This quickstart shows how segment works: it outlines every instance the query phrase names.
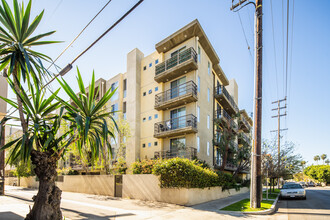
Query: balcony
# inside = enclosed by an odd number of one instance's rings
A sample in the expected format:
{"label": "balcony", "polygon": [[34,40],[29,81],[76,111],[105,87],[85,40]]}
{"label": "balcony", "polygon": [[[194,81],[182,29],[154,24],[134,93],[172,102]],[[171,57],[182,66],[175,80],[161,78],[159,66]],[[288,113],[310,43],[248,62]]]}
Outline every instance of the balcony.
{"label": "balcony", "polygon": [[238,128],[237,124],[231,117],[224,109],[219,109],[215,111],[214,121],[223,127],[228,127],[228,123],[230,123],[230,126],[231,128],[235,133],[238,132]]}
{"label": "balcony", "polygon": [[227,162],[224,169],[230,171],[236,171],[237,167],[237,166],[230,162]]}
{"label": "balcony", "polygon": [[228,112],[228,113],[232,115],[237,113],[239,110],[234,100],[223,85],[220,85],[216,87],[215,90],[214,95],[215,93],[215,97],[220,103]]}
{"label": "balcony", "polygon": [[197,120],[196,116],[195,116],[191,114],[179,117],[156,123],[155,122],[154,129],[154,137],[157,138],[164,138],[193,133],[197,133]]}
{"label": "balcony", "polygon": [[197,61],[197,55],[195,51],[192,47],[189,48],[177,54],[163,62],[155,66],[155,75],[154,80],[159,83],[168,81],[178,77],[190,71],[195,70],[198,68]]}
{"label": "balcony", "polygon": [[239,122],[240,129],[244,130],[243,131],[248,133],[249,131],[250,133],[251,127],[250,125],[244,117],[245,116],[241,116]]}
{"label": "balcony", "polygon": [[192,160],[196,159],[197,155],[197,149],[192,147],[186,147],[186,148],[179,150],[174,151],[172,150],[168,150],[158,151],[154,152],[154,159],[169,159],[177,157],[184,158],[186,158]]}
{"label": "balcony", "polygon": [[188,103],[197,101],[197,86],[193,81],[189,81],[187,82],[182,84],[176,87],[170,89],[164,92],[160,93],[155,96],[155,109],[159,111],[160,110],[164,110],[179,106]]}
{"label": "balcony", "polygon": [[[225,170],[230,171],[236,171],[237,167],[237,166],[230,162],[227,162],[224,168]],[[215,157],[214,158],[214,168],[216,169],[220,169],[222,165],[222,159]]]}
{"label": "balcony", "polygon": [[238,136],[238,143],[241,144],[245,144],[243,143],[250,144],[251,142],[251,141],[249,137],[244,133],[240,133]]}

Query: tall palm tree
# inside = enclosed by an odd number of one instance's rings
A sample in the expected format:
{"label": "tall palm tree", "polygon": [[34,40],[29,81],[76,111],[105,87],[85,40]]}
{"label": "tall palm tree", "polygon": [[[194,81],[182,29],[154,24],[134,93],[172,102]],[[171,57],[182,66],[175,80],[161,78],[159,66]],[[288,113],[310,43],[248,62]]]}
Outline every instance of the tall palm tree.
{"label": "tall palm tree", "polygon": [[[34,46],[45,45],[53,43],[57,43],[57,41],[41,41],[39,40],[54,33],[56,31],[53,31],[31,37],[31,36],[35,31],[39,24],[43,16],[44,10],[30,23],[31,7],[32,2],[30,0],[25,9],[23,2],[20,5],[17,0],[13,0],[13,9],[10,8],[6,0],[1,0],[0,11],[0,71],[7,69],[7,76],[12,78],[13,84],[17,95],[20,92],[21,82],[26,82],[26,80],[30,82],[39,82],[50,74],[43,68],[42,61],[51,61],[50,57],[31,49]],[[23,133],[27,131],[28,127],[28,124],[24,118],[22,106],[22,100],[17,96],[17,100],[20,120],[22,125]]]}
{"label": "tall palm tree", "polygon": [[[73,102],[69,104],[57,96],[59,90],[55,91],[49,98],[45,98],[45,89],[41,90],[39,83],[29,84],[29,95],[22,88],[17,95],[22,100],[23,112],[28,121],[28,129],[21,136],[6,144],[2,149],[12,148],[9,161],[19,158],[23,161],[27,161],[30,158],[35,167],[35,172],[39,180],[39,189],[38,193],[34,199],[34,205],[26,219],[31,220],[61,220],[62,216],[60,208],[61,194],[61,190],[55,185],[57,162],[64,155],[71,144],[76,144],[80,150],[84,147],[89,147],[92,154],[91,156],[96,159],[104,148],[101,146],[106,146],[111,154],[111,149],[110,138],[114,138],[114,134],[108,129],[110,119],[116,128],[117,126],[111,112],[105,108],[106,104],[110,99],[114,93],[110,89],[97,101],[97,92],[95,92],[95,78],[93,72],[92,81],[87,92],[83,83],[79,70],[77,79],[80,91],[77,96],[65,80],[59,80],[60,85]],[[63,120],[71,124],[66,132],[62,133],[58,131]],[[5,98],[0,97],[17,110],[18,106],[15,102]],[[3,121],[14,120],[17,118],[8,116],[4,118]],[[10,85],[15,93],[13,80],[8,79]],[[60,113],[55,114],[56,110]]]}
{"label": "tall palm tree", "polygon": [[327,157],[327,155],[326,154],[322,154],[321,157],[321,158],[323,161],[323,166],[325,161],[325,160]]}
{"label": "tall palm tree", "polygon": [[319,159],[320,161],[320,157],[321,156],[317,155],[315,156],[314,157],[314,162],[315,160],[318,164]]}

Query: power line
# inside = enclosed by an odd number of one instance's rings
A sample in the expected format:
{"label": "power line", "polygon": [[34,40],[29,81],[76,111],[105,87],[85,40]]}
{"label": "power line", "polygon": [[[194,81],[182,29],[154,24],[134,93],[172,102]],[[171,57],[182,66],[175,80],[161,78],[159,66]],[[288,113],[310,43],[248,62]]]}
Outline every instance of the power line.
{"label": "power line", "polygon": [[243,25],[239,11],[237,11],[238,13],[237,12],[241,26],[244,36],[246,43],[247,44],[249,53],[253,61],[253,58],[250,48],[246,35],[245,30],[243,26]]}
{"label": "power line", "polygon": [[274,28],[273,13],[272,0],[270,0],[271,11],[272,27],[273,44],[274,54],[275,65],[276,79],[277,94],[277,98],[279,98],[279,94],[278,79],[277,61],[276,51],[275,40],[274,32]]}
{"label": "power line", "polygon": [[287,0],[287,25],[286,42],[286,67],[285,74],[286,78],[285,83],[286,81],[285,86],[285,95],[287,98],[287,94],[288,80],[288,52],[289,44],[288,46],[289,36],[289,0]]}

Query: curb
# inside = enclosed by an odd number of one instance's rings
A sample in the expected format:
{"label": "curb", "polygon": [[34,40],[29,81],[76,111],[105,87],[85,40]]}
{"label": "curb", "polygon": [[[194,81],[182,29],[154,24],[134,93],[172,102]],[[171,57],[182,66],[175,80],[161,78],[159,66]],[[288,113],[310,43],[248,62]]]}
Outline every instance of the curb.
{"label": "curb", "polygon": [[270,209],[265,210],[261,211],[251,212],[241,212],[244,214],[261,215],[266,215],[271,214],[275,212],[276,207],[280,194],[281,193],[279,193],[273,204]]}

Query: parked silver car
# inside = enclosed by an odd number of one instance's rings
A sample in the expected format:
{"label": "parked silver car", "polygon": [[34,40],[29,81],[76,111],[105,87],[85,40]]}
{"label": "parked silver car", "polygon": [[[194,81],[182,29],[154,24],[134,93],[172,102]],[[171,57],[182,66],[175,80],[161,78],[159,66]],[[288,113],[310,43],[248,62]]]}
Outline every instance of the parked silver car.
{"label": "parked silver car", "polygon": [[306,198],[306,192],[304,188],[299,184],[284,184],[280,191],[280,199],[285,198],[300,198],[305,200]]}

